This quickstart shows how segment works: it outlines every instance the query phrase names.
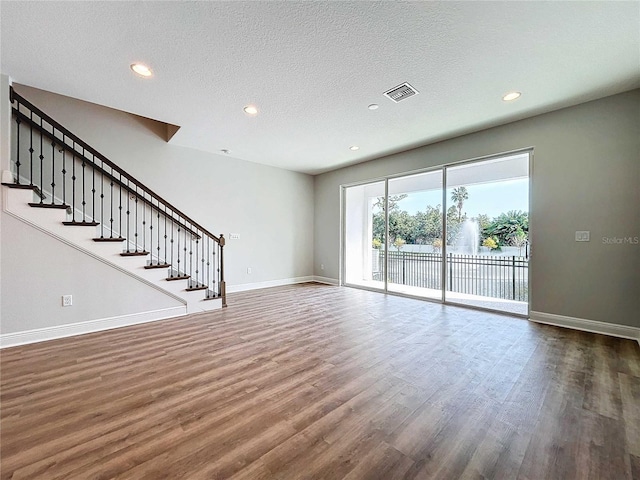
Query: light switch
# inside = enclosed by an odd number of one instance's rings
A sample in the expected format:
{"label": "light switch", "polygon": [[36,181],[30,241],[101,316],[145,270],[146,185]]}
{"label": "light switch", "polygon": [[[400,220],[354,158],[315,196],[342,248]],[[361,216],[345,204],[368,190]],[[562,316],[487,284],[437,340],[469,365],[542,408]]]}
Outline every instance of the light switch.
{"label": "light switch", "polygon": [[589,242],[590,240],[590,231],[576,231],[575,234],[575,241],[578,242]]}
{"label": "light switch", "polygon": [[236,240],[240,238],[240,234],[236,233],[230,233],[229,236],[230,239]]}

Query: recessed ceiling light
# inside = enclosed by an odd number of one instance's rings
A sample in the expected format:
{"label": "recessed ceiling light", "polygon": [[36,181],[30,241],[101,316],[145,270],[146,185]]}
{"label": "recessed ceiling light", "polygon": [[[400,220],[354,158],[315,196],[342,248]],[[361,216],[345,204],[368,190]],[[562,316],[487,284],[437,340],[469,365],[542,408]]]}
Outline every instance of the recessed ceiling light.
{"label": "recessed ceiling light", "polygon": [[248,105],[244,107],[245,114],[246,113],[250,115],[256,115],[258,112],[258,108],[252,105]]}
{"label": "recessed ceiling light", "polygon": [[360,147],[355,145],[351,146],[348,148],[353,151],[355,151],[359,150]]}
{"label": "recessed ceiling light", "polygon": [[368,106],[368,109],[371,110],[375,110],[379,108],[379,105],[377,104],[372,104]]}
{"label": "recessed ceiling light", "polygon": [[135,64],[131,64],[130,68],[137,74],[143,77],[149,77],[153,74],[150,68],[147,66],[143,64],[139,63],[133,63]]}
{"label": "recessed ceiling light", "polygon": [[508,93],[502,97],[503,101],[512,101],[517,99],[521,96],[521,92],[517,92],[516,91]]}

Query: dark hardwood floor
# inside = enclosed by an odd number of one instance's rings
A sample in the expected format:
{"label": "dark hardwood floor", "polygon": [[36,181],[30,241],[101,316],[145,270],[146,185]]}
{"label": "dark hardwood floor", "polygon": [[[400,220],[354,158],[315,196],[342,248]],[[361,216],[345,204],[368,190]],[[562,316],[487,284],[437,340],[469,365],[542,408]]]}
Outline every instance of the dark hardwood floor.
{"label": "dark hardwood floor", "polygon": [[1,354],[1,479],[25,479],[396,479],[640,479],[640,348],[636,342],[535,324],[519,319],[353,289],[309,284],[232,294],[226,310],[4,350]]}

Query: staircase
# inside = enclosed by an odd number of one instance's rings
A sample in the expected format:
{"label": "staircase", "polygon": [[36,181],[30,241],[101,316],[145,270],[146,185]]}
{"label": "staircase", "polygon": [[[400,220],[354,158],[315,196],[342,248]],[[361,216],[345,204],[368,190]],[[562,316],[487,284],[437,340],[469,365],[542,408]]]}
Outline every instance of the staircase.
{"label": "staircase", "polygon": [[94,257],[98,257],[115,267],[133,274],[143,281],[154,284],[185,303],[188,313],[211,310],[226,306],[226,291],[224,277],[224,236],[213,234],[137,180],[28,101],[12,89],[12,172],[3,172],[4,208],[10,214]]}

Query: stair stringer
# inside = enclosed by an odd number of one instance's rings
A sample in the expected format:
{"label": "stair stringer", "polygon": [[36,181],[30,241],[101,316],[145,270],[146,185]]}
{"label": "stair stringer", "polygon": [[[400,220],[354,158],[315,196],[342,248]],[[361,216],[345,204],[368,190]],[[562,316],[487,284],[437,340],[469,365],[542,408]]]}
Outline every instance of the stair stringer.
{"label": "stair stringer", "polygon": [[204,300],[202,291],[185,291],[187,280],[167,281],[167,269],[145,269],[147,256],[124,257],[119,254],[124,250],[119,242],[95,242],[98,227],[90,226],[66,226],[61,223],[67,219],[66,210],[29,207],[28,202],[40,202],[32,190],[15,189],[3,186],[3,208],[6,213],[40,231],[128,275],[132,276],[142,282],[172,297],[186,306],[186,313],[197,313],[222,308],[222,298]]}

